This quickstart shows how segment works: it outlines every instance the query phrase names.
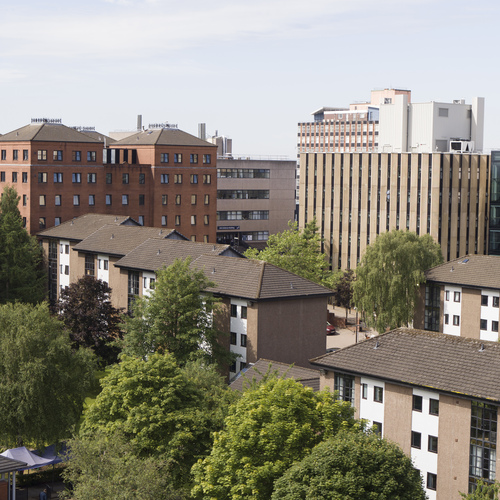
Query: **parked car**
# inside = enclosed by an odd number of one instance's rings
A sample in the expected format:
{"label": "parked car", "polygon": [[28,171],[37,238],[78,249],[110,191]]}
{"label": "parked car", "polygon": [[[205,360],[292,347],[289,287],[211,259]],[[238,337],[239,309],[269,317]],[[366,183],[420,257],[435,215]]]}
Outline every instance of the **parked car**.
{"label": "parked car", "polygon": [[326,332],[327,335],[336,335],[336,328],[332,324],[327,321]]}

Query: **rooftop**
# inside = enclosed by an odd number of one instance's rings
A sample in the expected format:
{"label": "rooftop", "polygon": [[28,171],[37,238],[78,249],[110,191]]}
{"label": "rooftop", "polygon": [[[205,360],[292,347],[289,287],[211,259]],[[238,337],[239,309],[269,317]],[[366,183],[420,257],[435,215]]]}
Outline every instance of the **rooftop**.
{"label": "rooftop", "polygon": [[372,377],[395,383],[412,385],[449,393],[497,402],[500,402],[500,343],[483,341],[462,337],[406,328],[400,328],[314,359],[310,362],[317,367],[341,372]]}
{"label": "rooftop", "polygon": [[117,146],[128,145],[132,146],[143,145],[157,145],[200,146],[217,148],[217,146],[176,128],[161,128],[159,129],[145,130],[133,133],[125,138],[115,142],[111,146]]}
{"label": "rooftop", "polygon": [[66,142],[102,144],[102,140],[99,140],[95,137],[78,131],[72,128],[59,123],[32,123],[30,124],[0,136],[0,142],[25,142],[29,141],[50,142]]}

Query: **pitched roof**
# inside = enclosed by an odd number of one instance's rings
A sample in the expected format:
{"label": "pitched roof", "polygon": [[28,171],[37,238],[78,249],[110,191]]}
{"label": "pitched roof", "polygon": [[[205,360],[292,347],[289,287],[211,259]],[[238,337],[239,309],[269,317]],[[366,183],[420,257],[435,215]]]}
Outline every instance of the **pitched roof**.
{"label": "pitched roof", "polygon": [[[156,238],[146,240],[129,251],[125,256],[115,263],[116,267],[141,270],[156,271],[160,269],[164,266],[169,266],[177,259],[184,259],[190,257],[195,260],[202,255],[210,254],[215,255],[221,255],[230,250],[230,246],[221,244],[212,244],[171,239],[160,239]],[[231,253],[237,256],[236,252]]]}
{"label": "pitched roof", "polygon": [[208,291],[253,300],[260,300],[280,298],[289,298],[309,296],[328,296],[334,294],[331,290],[299,276],[263,261],[250,259],[224,259],[220,257],[204,255],[194,261],[192,265],[198,268],[204,268],[206,275],[217,285]]}
{"label": "pitched roof", "polygon": [[23,462],[18,460],[14,460],[0,455],[0,474],[2,474],[16,471],[23,468],[27,465],[26,462]]}
{"label": "pitched roof", "polygon": [[438,333],[405,328],[400,328],[334,352],[309,360],[314,365],[336,371],[377,378],[396,383],[408,384],[460,395],[495,401],[500,401],[500,343],[484,341]]}
{"label": "pitched roof", "polygon": [[155,129],[136,132],[129,136],[114,143],[113,146],[130,145],[156,145],[199,146],[209,146],[218,147],[181,130],[173,128],[164,128],[162,129]]}
{"label": "pitched roof", "polygon": [[140,226],[135,220],[127,216],[122,216],[102,214],[86,214],[38,233],[38,236],[44,238],[44,237],[70,240],[75,241],[80,241],[87,237],[94,232],[105,225],[110,224],[117,226],[120,225],[127,225]]}
{"label": "pitched roof", "polygon": [[29,141],[52,142],[54,141],[59,142],[94,143],[98,144],[103,142],[80,132],[70,127],[60,124],[47,123],[37,124],[33,123],[7,133],[0,137],[0,142],[15,142],[20,141],[24,142]]}
{"label": "pitched roof", "polygon": [[142,244],[147,240],[162,240],[174,235],[181,234],[172,230],[153,227],[107,224],[99,228],[73,247],[75,251],[80,251],[94,253],[103,253],[118,256],[124,256]]}
{"label": "pitched roof", "polygon": [[472,287],[500,289],[500,256],[482,255],[468,255],[445,263],[430,269],[425,272],[426,280],[434,282],[461,285]]}
{"label": "pitched roof", "polygon": [[310,387],[315,391],[319,391],[319,381],[320,375],[318,370],[300,367],[279,362],[263,359],[259,359],[256,363],[247,369],[228,386],[234,390],[243,390],[254,380],[258,383],[266,373],[277,373],[279,377],[288,378],[292,378],[299,382],[306,387]]}

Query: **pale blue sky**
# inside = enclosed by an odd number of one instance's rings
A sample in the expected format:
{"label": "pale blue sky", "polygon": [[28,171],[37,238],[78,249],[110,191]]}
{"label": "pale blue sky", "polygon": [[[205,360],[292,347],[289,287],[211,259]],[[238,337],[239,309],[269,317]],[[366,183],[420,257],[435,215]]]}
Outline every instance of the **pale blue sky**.
{"label": "pale blue sky", "polygon": [[500,148],[500,105],[498,80],[500,75],[500,4],[499,0],[244,0],[89,0],[77,2],[73,0],[0,0],[0,134],[28,124],[32,117],[62,118],[64,124],[94,126],[102,132],[135,128],[137,114],[143,114],[143,124],[168,121],[196,135],[198,122],[206,122],[208,134],[217,131],[232,138],[234,153],[296,156],[296,122],[310,119],[310,113],[321,106],[347,106],[350,102],[369,99],[370,89],[387,87],[410,88],[413,102],[465,98],[468,104],[474,95],[486,97],[485,148]]}

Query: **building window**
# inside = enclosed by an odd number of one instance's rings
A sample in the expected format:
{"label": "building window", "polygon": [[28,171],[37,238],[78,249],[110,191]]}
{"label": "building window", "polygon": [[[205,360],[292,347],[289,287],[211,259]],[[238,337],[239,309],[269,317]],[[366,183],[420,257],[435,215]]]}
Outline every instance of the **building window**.
{"label": "building window", "polygon": [[198,154],[190,154],[190,163],[192,163],[197,164],[198,162]]}
{"label": "building window", "polygon": [[155,278],[150,278],[149,283],[149,289],[154,289],[155,287]]}
{"label": "building window", "polygon": [[53,175],[53,179],[54,183],[62,183],[63,181],[63,173],[61,172],[57,173],[54,173]]}
{"label": "building window", "polygon": [[27,206],[27,195],[23,194],[23,197],[22,202],[23,206]]}
{"label": "building window", "polygon": [[246,347],[247,345],[247,335],[245,334],[241,334],[240,339],[240,346],[242,347]]}
{"label": "building window", "polygon": [[211,184],[211,174],[204,174],[203,177],[203,184]]}
{"label": "building window", "polygon": [[437,475],[433,473],[428,472],[427,475],[427,489],[434,490],[438,489],[437,488]]}
{"label": "building window", "polygon": [[438,108],[438,111],[439,117],[448,117],[448,108]]}
{"label": "building window", "polygon": [[87,176],[87,182],[90,183],[96,183],[96,173],[88,173]]}
{"label": "building window", "polygon": [[241,319],[247,319],[247,308],[246,306],[242,306],[241,309]]}
{"label": "building window", "polygon": [[413,431],[411,433],[411,447],[419,449],[421,449],[421,433]]}
{"label": "building window", "polygon": [[204,203],[205,205],[209,205],[210,196],[207,194],[205,194],[204,197]]}
{"label": "building window", "polygon": [[269,199],[269,190],[218,190],[217,195],[218,199]]}
{"label": "building window", "polygon": [[94,206],[95,204],[95,195],[91,194],[89,196],[89,206]]}
{"label": "building window", "polygon": [[53,160],[56,161],[62,161],[63,159],[63,151],[61,150],[54,150],[53,153]]}
{"label": "building window", "polygon": [[362,385],[362,397],[363,399],[367,399],[368,395],[368,384],[364,383]]}
{"label": "building window", "polygon": [[383,388],[378,386],[374,386],[374,401],[376,402],[383,403]]}
{"label": "building window", "polygon": [[447,290],[445,292],[445,300],[448,301],[450,300],[450,292],[451,291]]}
{"label": "building window", "polygon": [[94,151],[90,151],[88,152],[87,153],[87,161],[90,162],[96,162],[96,152]]}
{"label": "building window", "polygon": [[438,451],[438,438],[435,436],[428,435],[428,451],[433,453],[437,453]]}
{"label": "building window", "polygon": [[429,414],[434,415],[439,415],[439,400],[433,399],[429,399]]}
{"label": "building window", "polygon": [[207,235],[203,235],[203,242],[205,243],[209,243],[209,236]]}
{"label": "building window", "polygon": [[235,373],[236,373],[236,361],[235,361],[231,364],[230,368],[230,372]]}
{"label": "building window", "polygon": [[128,205],[129,200],[129,196],[126,194],[124,195],[122,195],[122,205]]}
{"label": "building window", "polygon": [[379,436],[382,436],[382,423],[374,421],[373,422],[372,429],[375,434]]}
{"label": "building window", "polygon": [[141,206],[145,205],[145,195],[143,194],[139,194],[139,205]]}
{"label": "building window", "polygon": [[72,160],[75,161],[80,162],[81,160],[81,151],[73,151],[72,154]]}
{"label": "building window", "polygon": [[144,221],[145,223],[144,216],[145,215],[139,215],[138,221],[141,226],[144,226]]}
{"label": "building window", "polygon": [[494,307],[498,308],[499,306],[499,301],[500,297],[494,297],[496,296],[492,297],[492,303],[493,307]]}
{"label": "building window", "polygon": [[190,176],[190,180],[191,184],[198,184],[198,174],[191,174]]}
{"label": "building window", "polygon": [[129,174],[127,173],[123,173],[122,176],[122,184],[129,184]]}
{"label": "building window", "polygon": [[112,184],[112,173],[106,173],[106,184]]}
{"label": "building window", "polygon": [[38,183],[47,183],[48,175],[46,172],[39,172],[38,175]]}
{"label": "building window", "polygon": [[161,225],[163,226],[167,226],[167,215],[162,215],[161,220]]}
{"label": "building window", "polygon": [[112,205],[112,195],[110,194],[106,194],[105,197],[105,204],[109,206],[110,205]]}
{"label": "building window", "polygon": [[449,323],[449,314],[444,314],[444,324],[448,325]]}
{"label": "building window", "polygon": [[191,205],[196,205],[197,203],[197,195],[193,194],[191,196]]}
{"label": "building window", "polygon": [[341,374],[335,374],[334,385],[334,390],[338,395],[338,399],[354,403],[354,377],[349,375]]}
{"label": "building window", "polygon": [[237,305],[233,304],[231,304],[231,317],[235,317],[236,319],[237,315]]}
{"label": "building window", "polygon": [[0,182],[5,182],[6,176],[5,172],[3,171],[1,172],[0,173]]}
{"label": "building window", "polygon": [[196,225],[196,215],[191,215],[191,225]]}
{"label": "building window", "polygon": [[498,326],[499,322],[497,321],[492,321],[492,326],[491,328],[493,332],[498,332]]}
{"label": "building window", "polygon": [[143,173],[139,173],[139,184],[145,184],[145,174]]}
{"label": "building window", "polygon": [[460,302],[460,292],[454,292],[454,302]]}
{"label": "building window", "polygon": [[61,217],[55,217],[55,220],[54,225],[57,226],[61,224]]}
{"label": "building window", "polygon": [[38,160],[41,161],[46,161],[47,159],[47,150],[38,150],[37,155]]}
{"label": "building window", "polygon": [[29,151],[27,150],[23,150],[23,161],[28,161],[29,157]]}
{"label": "building window", "polygon": [[168,195],[164,194],[166,195],[162,195],[162,205],[167,205],[168,203]]}
{"label": "building window", "polygon": [[425,300],[424,323],[424,329],[432,331],[439,331],[440,303],[440,287],[433,285],[427,285],[425,289]]}
{"label": "building window", "polygon": [[237,333],[235,332],[230,332],[230,344],[233,345],[237,345]]}
{"label": "building window", "polygon": [[128,276],[128,311],[131,312],[135,299],[139,294],[139,273],[135,271],[129,271]]}
{"label": "building window", "polygon": [[453,325],[455,326],[459,326],[460,324],[460,317],[457,315],[453,315]]}
{"label": "building window", "polygon": [[210,164],[211,162],[211,154],[204,154],[203,157],[203,163],[206,164]]}
{"label": "building window", "polygon": [[162,184],[168,184],[169,182],[169,174],[161,174],[160,179]]}
{"label": "building window", "polygon": [[72,182],[75,183],[81,183],[81,173],[73,173],[72,176]]}
{"label": "building window", "polygon": [[46,195],[40,195],[39,198],[39,205],[41,206],[45,206],[46,204]]}
{"label": "building window", "polygon": [[44,217],[39,217],[39,229],[45,229],[46,227],[46,218]]}
{"label": "building window", "polygon": [[174,163],[182,163],[182,154],[178,153],[175,153],[174,156]]}
{"label": "building window", "polygon": [[94,256],[92,255],[87,255],[89,254],[85,255],[85,275],[90,276],[94,276],[95,274],[95,263]]}
{"label": "building window", "polygon": [[484,306],[488,306],[488,296],[486,295],[481,295],[481,305]]}
{"label": "building window", "polygon": [[179,194],[175,196],[175,203],[176,205],[180,205],[181,203],[181,195]]}
{"label": "building window", "polygon": [[168,163],[169,161],[169,154],[167,153],[161,153],[160,157],[161,163]]}
{"label": "building window", "polygon": [[55,206],[61,206],[61,195],[55,195]]}
{"label": "building window", "polygon": [[174,174],[174,183],[177,184],[181,184],[182,182],[182,174]]}
{"label": "building window", "polygon": [[13,159],[14,161],[18,161],[18,156],[19,150],[13,150]]}
{"label": "building window", "polygon": [[12,172],[12,183],[17,183],[18,173],[16,172]]}
{"label": "building window", "polygon": [[487,330],[487,320],[485,319],[481,319],[480,322],[480,330]]}
{"label": "building window", "polygon": [[415,411],[422,412],[423,402],[423,396],[413,395],[412,410]]}
{"label": "building window", "polygon": [[204,215],[204,225],[209,225],[209,215]]}
{"label": "building window", "polygon": [[175,225],[178,226],[181,224],[181,219],[180,215],[176,215],[175,218]]}
{"label": "building window", "polygon": [[22,183],[27,183],[28,181],[28,173],[26,172],[22,172]]}
{"label": "building window", "polygon": [[73,205],[75,206],[79,206],[80,204],[80,195],[73,195]]}

